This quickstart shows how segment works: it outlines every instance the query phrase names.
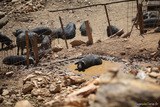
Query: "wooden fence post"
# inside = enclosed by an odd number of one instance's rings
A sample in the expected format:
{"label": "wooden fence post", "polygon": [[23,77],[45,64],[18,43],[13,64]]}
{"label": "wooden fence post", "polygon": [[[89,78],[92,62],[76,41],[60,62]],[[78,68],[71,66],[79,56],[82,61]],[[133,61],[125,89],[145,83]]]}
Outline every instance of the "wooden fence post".
{"label": "wooden fence post", "polygon": [[60,19],[61,28],[63,33],[64,39],[65,37],[65,43],[68,50],[68,45],[65,33],[62,21],[61,17],[59,15],[59,21]]}
{"label": "wooden fence post", "polygon": [[25,32],[26,38],[26,51],[27,49],[26,60],[27,68],[28,70],[29,64],[29,40],[28,31]]}
{"label": "wooden fence post", "polygon": [[93,40],[91,30],[88,19],[86,22],[85,20],[86,30],[88,38],[87,46],[88,45],[92,45],[93,44]]}
{"label": "wooden fence post", "polygon": [[142,8],[142,4],[139,4],[138,6],[138,10],[139,16],[138,14],[139,18],[138,16],[139,23],[140,33],[141,36],[144,32],[144,28],[143,21],[143,15]]}
{"label": "wooden fence post", "polygon": [[110,22],[108,12],[106,5],[104,5],[106,15],[108,23],[110,34],[112,35],[111,25]]}

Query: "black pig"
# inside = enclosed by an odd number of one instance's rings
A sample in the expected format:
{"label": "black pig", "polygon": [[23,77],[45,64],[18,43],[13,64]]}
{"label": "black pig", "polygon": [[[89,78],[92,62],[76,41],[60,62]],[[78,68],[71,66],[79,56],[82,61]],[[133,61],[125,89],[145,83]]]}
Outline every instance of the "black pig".
{"label": "black pig", "polygon": [[[87,36],[86,27],[85,22],[83,22],[82,25],[81,25],[79,30],[80,30],[82,36]],[[91,30],[92,32],[92,28],[89,26]]]}
{"label": "black pig", "polygon": [[[22,55],[24,56],[10,56],[6,57],[3,59],[3,63],[7,65],[26,65],[26,56]],[[31,57],[29,57],[29,61],[30,63],[28,64],[34,64],[34,59]]]}
{"label": "black pig", "polygon": [[39,27],[35,28],[30,30],[30,31],[38,34],[39,35],[49,35],[53,32],[52,31],[50,28],[46,27]]}
{"label": "black pig", "polygon": [[83,58],[74,64],[78,65],[77,66],[77,70],[82,71],[83,71],[88,68],[95,65],[99,65],[102,64],[102,61],[100,57],[93,55],[87,55],[87,56]]}
{"label": "black pig", "polygon": [[5,35],[1,33],[0,34],[0,41],[2,44],[2,50],[4,46],[5,43],[6,46],[11,48],[12,46],[13,48],[12,40],[8,37]]}
{"label": "black pig", "polygon": [[[67,24],[65,28],[64,26],[64,32],[67,40],[68,39],[73,39],[75,37],[76,33],[76,27],[74,23],[71,22]],[[58,38],[65,39],[65,36],[64,38],[63,33],[61,28],[60,28],[53,30],[52,38],[53,37],[54,38]]]}

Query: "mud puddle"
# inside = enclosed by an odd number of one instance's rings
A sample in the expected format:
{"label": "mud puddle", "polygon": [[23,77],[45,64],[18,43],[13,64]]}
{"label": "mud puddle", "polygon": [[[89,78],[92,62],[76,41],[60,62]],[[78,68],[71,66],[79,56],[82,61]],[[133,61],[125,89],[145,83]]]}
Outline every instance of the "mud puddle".
{"label": "mud puddle", "polygon": [[113,68],[118,68],[119,69],[125,66],[124,65],[123,63],[122,63],[110,61],[103,60],[103,63],[100,65],[93,66],[87,69],[84,70],[86,71],[80,71],[76,70],[77,66],[73,63],[69,64],[67,67],[69,70],[76,74],[84,76],[82,77],[86,79],[88,79],[86,80],[91,79],[95,77],[99,77],[102,73],[103,74],[107,72]]}

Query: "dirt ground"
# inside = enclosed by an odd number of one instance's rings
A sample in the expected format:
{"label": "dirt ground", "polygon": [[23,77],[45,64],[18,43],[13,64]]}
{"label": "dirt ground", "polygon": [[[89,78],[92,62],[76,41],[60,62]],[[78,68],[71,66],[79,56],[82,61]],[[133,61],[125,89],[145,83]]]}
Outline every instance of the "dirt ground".
{"label": "dirt ground", "polygon": [[[14,2],[16,3],[10,2],[6,3],[7,0],[3,0],[0,3],[0,11],[3,11],[7,13],[9,17],[9,21],[0,31],[8,36],[13,40],[15,45],[15,38],[11,33],[17,29],[31,29],[40,26],[46,26],[52,29],[60,27],[59,16],[62,16],[63,24],[65,25],[70,22],[74,22],[76,25],[76,38],[68,41],[69,47],[68,51],[65,46],[65,42],[62,40],[56,40],[52,41],[52,48],[56,45],[61,45],[63,48],[63,50],[57,53],[52,52],[43,58],[40,62],[37,67],[30,67],[29,69],[25,69],[25,67],[14,67],[13,72],[15,73],[10,77],[4,77],[6,72],[8,72],[11,70],[5,71],[1,71],[0,75],[0,86],[1,86],[10,91],[11,89],[14,94],[10,95],[10,94],[2,96],[4,100],[0,105],[2,107],[13,107],[17,101],[24,99],[28,100],[36,107],[43,107],[43,104],[54,99],[55,100],[60,99],[64,100],[63,96],[64,97],[75,90],[77,88],[81,88],[81,85],[70,88],[71,87],[64,88],[63,86],[63,91],[50,96],[46,96],[42,94],[42,98],[35,96],[31,94],[26,95],[21,93],[21,89],[23,88],[23,82],[24,78],[30,74],[34,73],[36,71],[42,71],[50,79],[48,84],[55,83],[64,82],[64,75],[71,74],[74,72],[66,71],[59,67],[63,67],[57,64],[57,62],[54,66],[54,62],[65,59],[81,55],[92,54],[90,53],[101,55],[108,55],[120,58],[126,61],[131,61],[132,57],[140,55],[141,56],[149,54],[150,55],[157,51],[158,42],[160,39],[160,33],[153,33],[152,30],[142,36],[139,35],[139,31],[135,27],[132,33],[130,38],[108,38],[107,35],[106,29],[108,25],[104,8],[103,6],[92,7],[83,9],[66,11],[60,12],[49,12],[49,10],[55,10],[59,9],[76,7],[100,3],[104,3],[118,0],[55,0],[44,2],[46,0],[30,0],[33,1],[31,6],[35,6],[35,8],[29,8],[25,4],[27,0],[22,0]],[[136,2],[131,2],[129,3],[123,3],[115,4],[107,6],[111,23],[111,24],[116,26],[120,29],[124,29],[125,33],[130,31],[132,24],[131,20],[136,14]],[[94,44],[90,46],[80,46],[72,48],[70,44],[73,40],[81,40],[87,42],[88,38],[86,37],[82,37],[80,33],[79,28],[81,24],[84,20],[89,20],[90,24],[93,30],[92,36],[93,35]],[[16,55],[16,47],[12,50],[6,51],[0,51],[0,61],[5,57],[9,55]],[[159,65],[159,61],[152,60],[152,58],[147,60],[147,64],[153,65],[155,66]],[[136,61],[138,61],[142,57],[137,57]],[[39,73],[38,76],[43,77]],[[19,2],[24,1],[24,4]],[[3,68],[4,65],[0,64]],[[139,64],[140,62],[134,62]]]}

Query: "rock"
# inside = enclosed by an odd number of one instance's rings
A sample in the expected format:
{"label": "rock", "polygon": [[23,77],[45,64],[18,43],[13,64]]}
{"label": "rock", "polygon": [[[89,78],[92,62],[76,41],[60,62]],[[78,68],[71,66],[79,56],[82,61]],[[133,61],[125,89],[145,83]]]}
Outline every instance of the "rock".
{"label": "rock", "polygon": [[5,26],[8,22],[8,17],[6,16],[0,19],[0,29],[4,27],[2,26]]}
{"label": "rock", "polygon": [[123,56],[127,54],[125,52],[121,52],[121,53],[119,54]]}
{"label": "rock", "polygon": [[44,106],[47,107],[62,107],[63,102],[61,100],[61,102],[53,100],[50,101],[45,103]]}
{"label": "rock", "polygon": [[80,96],[84,96],[85,97],[91,94],[91,93],[95,93],[98,87],[99,86],[93,85],[95,84],[91,84],[89,85],[84,87],[78,90],[73,92],[74,93],[69,94],[68,97]]}
{"label": "rock", "polygon": [[37,76],[33,74],[29,74],[24,80],[23,78],[23,84],[27,83],[26,82],[26,81],[30,81],[32,77],[33,78]]}
{"label": "rock", "polygon": [[41,72],[43,71],[37,71],[36,69],[35,74],[40,75],[44,74]]}
{"label": "rock", "polygon": [[5,12],[1,12],[0,10],[0,19],[4,17],[6,13]]}
{"label": "rock", "polygon": [[160,73],[160,71],[158,67],[152,67],[151,70],[151,72],[155,72]]}
{"label": "rock", "polygon": [[12,3],[18,2],[20,0],[12,0]]}
{"label": "rock", "polygon": [[8,107],[12,107],[13,105],[14,104],[10,101],[6,101],[8,102],[5,102],[5,105]]}
{"label": "rock", "polygon": [[79,40],[75,40],[70,43],[72,47],[81,46],[79,45],[86,44],[84,41]]}
{"label": "rock", "polygon": [[70,85],[81,84],[86,81],[85,79],[79,76],[65,76],[64,79],[65,79],[65,83],[66,85]]}
{"label": "rock", "polygon": [[153,78],[156,78],[160,76],[160,73],[152,72],[148,74],[150,75],[149,76]]}
{"label": "rock", "polygon": [[31,92],[33,89],[34,85],[30,83],[31,84],[28,83],[24,85],[22,89],[22,93],[26,94]]}
{"label": "rock", "polygon": [[35,96],[41,96],[50,97],[51,95],[49,90],[45,88],[41,88],[37,89],[33,89],[31,92],[32,95]]}
{"label": "rock", "polygon": [[136,76],[138,73],[138,71],[136,70],[132,70],[128,72]]}
{"label": "rock", "polygon": [[126,49],[131,49],[131,46],[126,46]]}
{"label": "rock", "polygon": [[[144,104],[144,102],[150,102],[156,104],[157,107],[160,102],[160,86],[156,85],[152,83],[147,82],[133,79],[128,79],[120,78],[122,79],[117,79],[111,82],[112,83],[101,84],[97,91],[96,96],[96,98],[94,102],[90,107],[106,107],[107,104],[107,107],[135,107],[135,105],[140,104]],[[147,107],[149,107],[148,105]]]}
{"label": "rock", "polygon": [[97,40],[96,43],[101,43],[102,41],[101,40]]}
{"label": "rock", "polygon": [[4,100],[2,96],[0,96],[0,102],[1,104]]}
{"label": "rock", "polygon": [[37,99],[39,101],[44,101],[44,99],[40,96],[38,96]]}
{"label": "rock", "polygon": [[65,100],[65,104],[64,105],[68,107],[87,107],[88,102],[86,98],[82,98],[82,97],[75,96],[75,97],[66,98]]}
{"label": "rock", "polygon": [[3,91],[2,95],[4,96],[9,95],[9,90],[5,89],[3,89]]}
{"label": "rock", "polygon": [[139,49],[139,52],[143,52],[146,51],[146,48],[143,48]]}
{"label": "rock", "polygon": [[60,84],[55,85],[51,84],[49,90],[52,94],[57,93],[59,93],[61,91],[61,87]]}
{"label": "rock", "polygon": [[31,103],[27,100],[21,100],[23,101],[18,101],[15,105],[14,107],[33,107]]}
{"label": "rock", "polygon": [[139,70],[136,76],[136,78],[144,80],[146,77],[147,76],[144,71],[140,70]]}
{"label": "rock", "polygon": [[63,47],[59,45],[52,48],[53,53],[54,52],[58,52],[62,50],[63,48]]}
{"label": "rock", "polygon": [[13,71],[9,71],[11,72],[7,72],[6,75],[7,77],[11,77],[14,73]]}

